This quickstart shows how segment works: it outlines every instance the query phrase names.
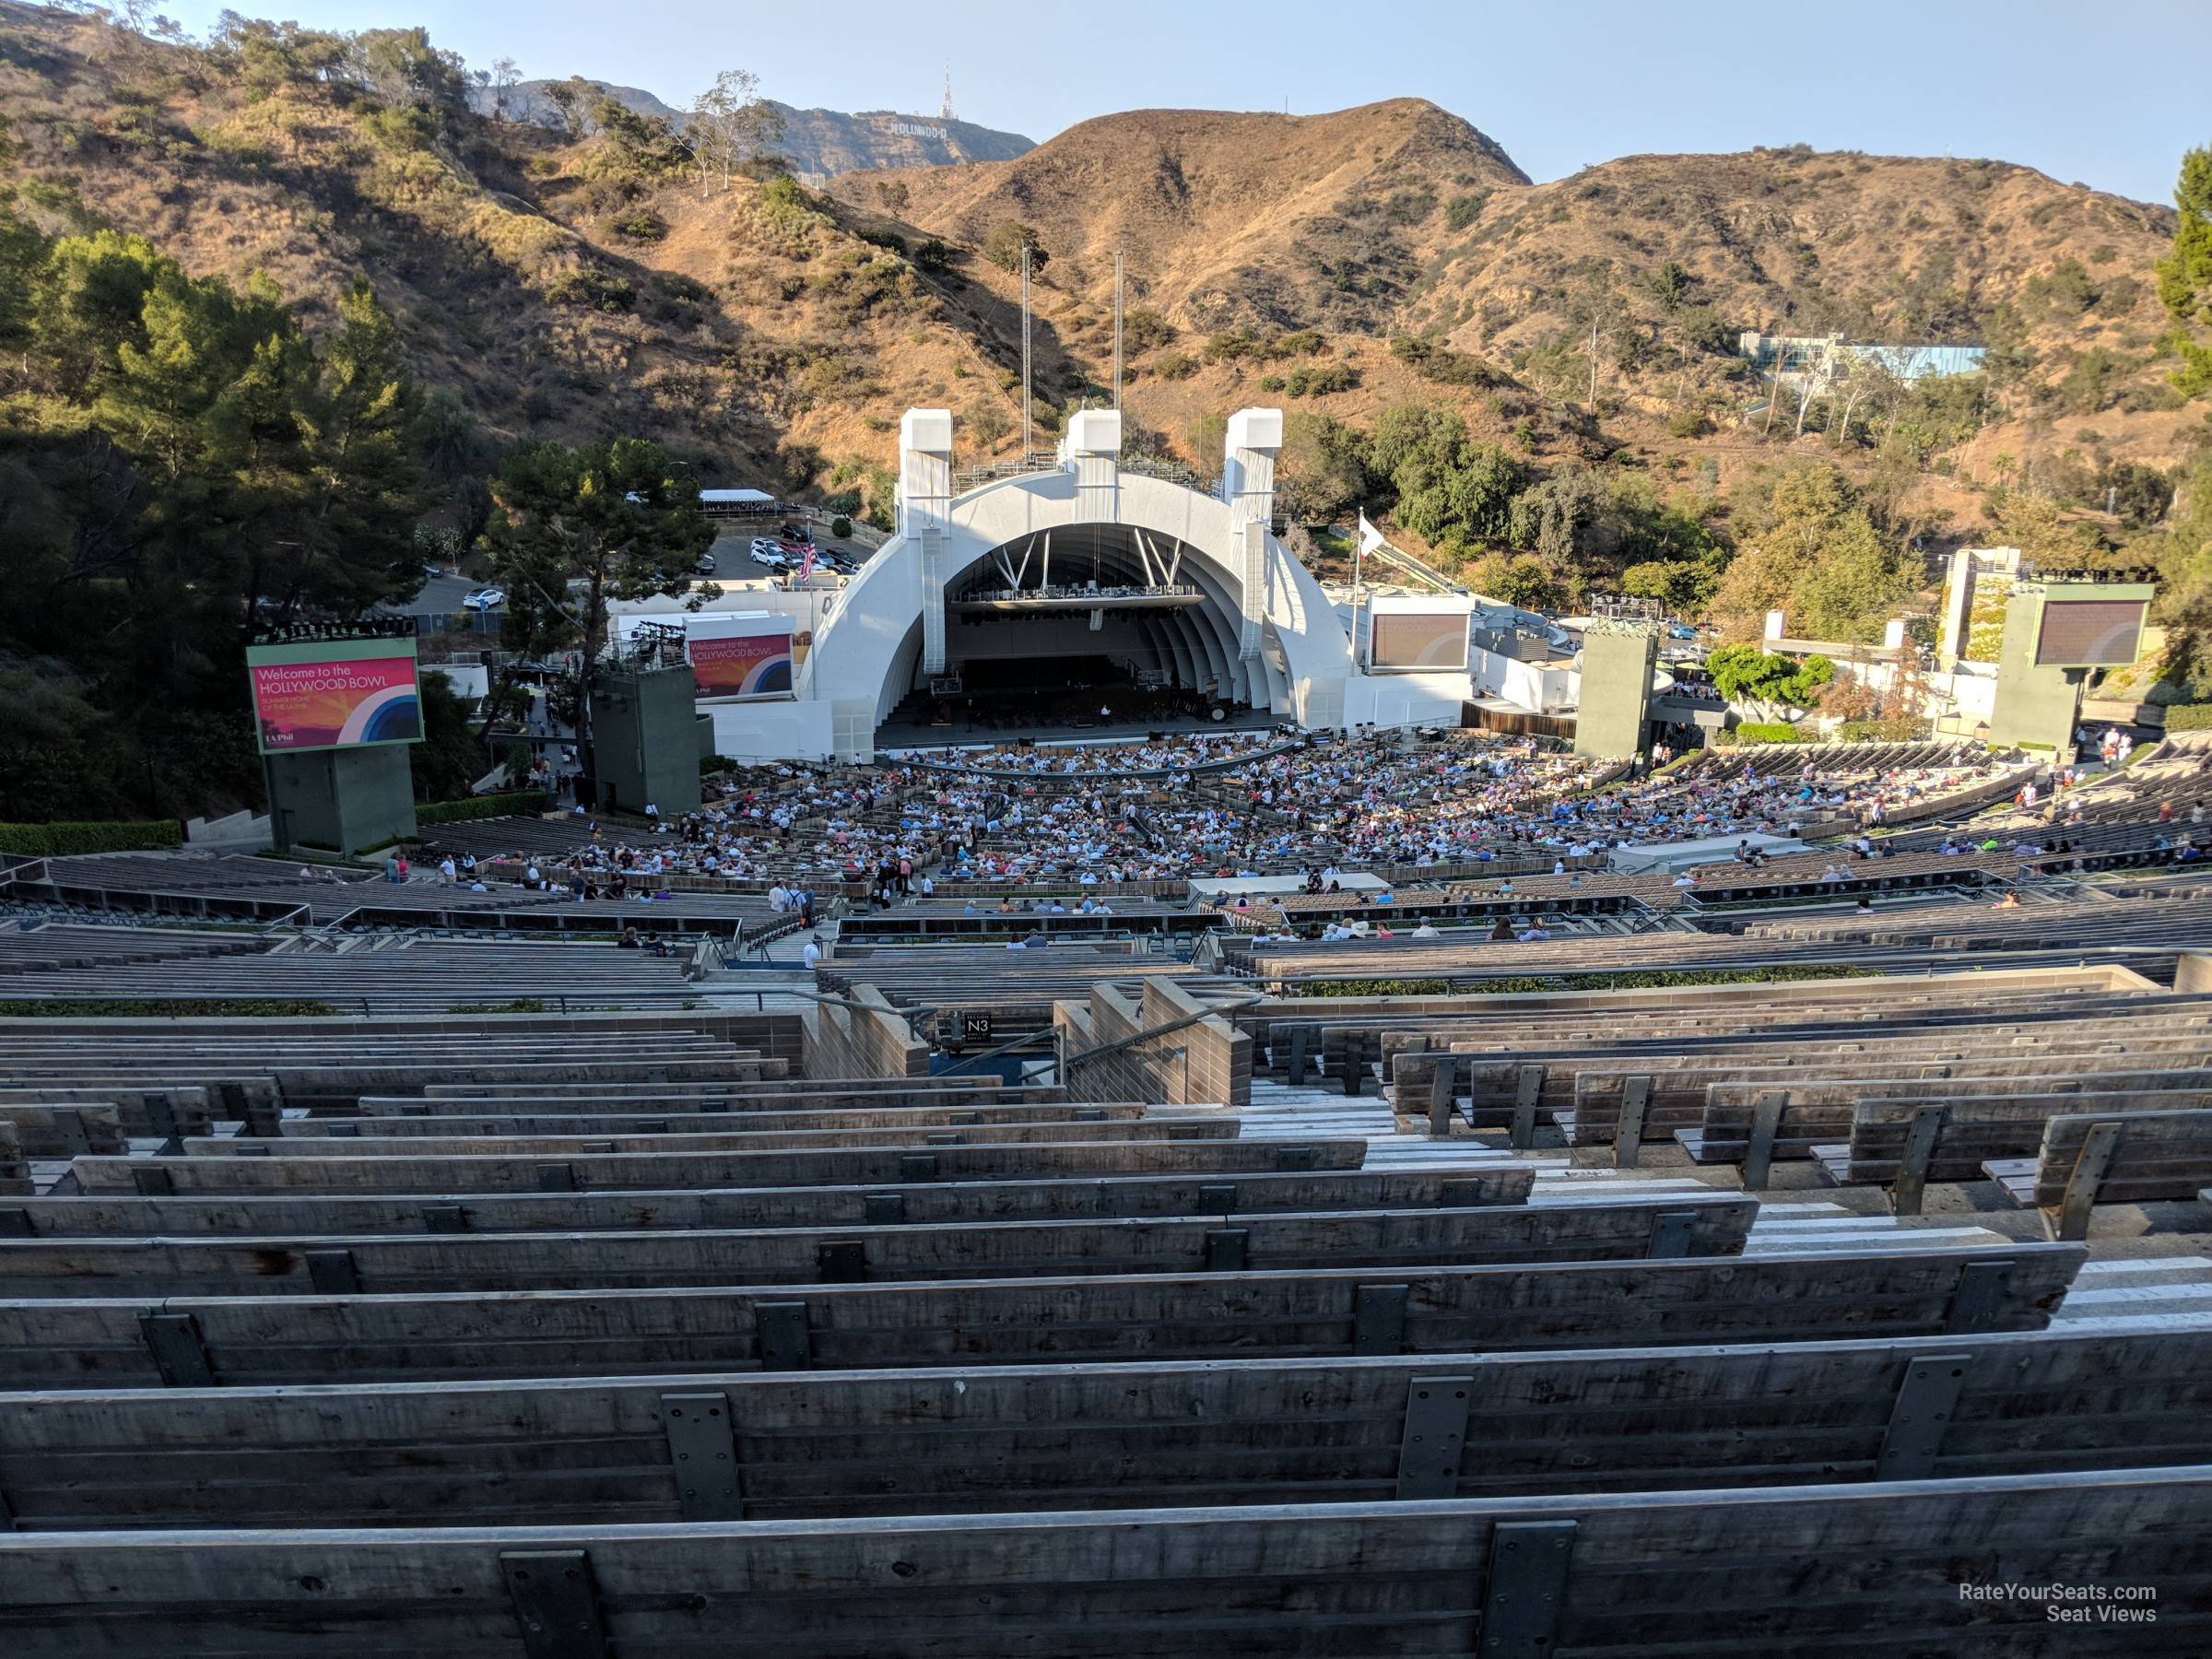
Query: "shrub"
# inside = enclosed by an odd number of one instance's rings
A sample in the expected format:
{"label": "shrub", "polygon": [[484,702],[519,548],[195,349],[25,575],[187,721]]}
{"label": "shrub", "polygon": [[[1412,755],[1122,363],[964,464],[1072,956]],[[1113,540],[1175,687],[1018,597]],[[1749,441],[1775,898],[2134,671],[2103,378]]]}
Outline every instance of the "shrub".
{"label": "shrub", "polygon": [[182,827],[176,820],[147,821],[65,821],[41,824],[0,824],[0,853],[26,856],[53,856],[114,852],[172,849],[182,845]]}
{"label": "shrub", "polygon": [[1147,350],[1165,345],[1174,337],[1175,329],[1159,311],[1137,306],[1129,310],[1124,315],[1124,336],[1129,348],[1135,351]]}
{"label": "shrub", "polygon": [[2165,730],[2171,732],[2212,729],[2212,703],[2170,705],[2165,711]]}
{"label": "shrub", "polygon": [[1920,719],[1905,717],[1848,721],[1841,724],[1837,735],[1838,741],[1846,743],[1864,742],[1914,742],[1926,740],[1930,734],[1930,723]]}
{"label": "shrub", "polygon": [[658,215],[648,209],[614,221],[612,228],[616,233],[633,241],[654,241],[665,239],[668,231],[668,224]]}
{"label": "shrub", "polygon": [[837,539],[849,539],[853,533],[853,524],[850,518],[841,514],[832,518],[830,527],[830,535]]}
{"label": "shrub", "polygon": [[543,291],[547,303],[618,313],[629,312],[635,303],[634,285],[628,279],[589,266],[568,271],[547,283]]}
{"label": "shrub", "polygon": [[1796,726],[1783,723],[1744,723],[1735,729],[1737,741],[1743,744],[1792,744],[1801,741]]}
{"label": "shrub", "polygon": [[1669,988],[1705,985],[1813,981],[1880,976],[1878,969],[1834,963],[1815,963],[1738,969],[1687,970],[1507,976],[1454,987],[1449,981],[1439,979],[1319,981],[1297,985],[1292,994],[1299,996],[1481,995],[1531,993]]}
{"label": "shrub", "polygon": [[1296,991],[1297,995],[1331,997],[1446,995],[1452,992],[1450,982],[1442,979],[1385,979],[1366,981],[1355,980],[1319,981],[1300,984]]}
{"label": "shrub", "polygon": [[1051,258],[1034,229],[1019,221],[1006,219],[994,226],[984,240],[983,252],[991,261],[1010,274],[1020,271],[1024,247],[1029,250],[1031,275],[1041,272]]}
{"label": "shrub", "polygon": [[508,816],[540,814],[545,809],[546,796],[542,791],[524,791],[485,794],[454,801],[418,804],[416,810],[418,825],[458,822]]}
{"label": "shrub", "polygon": [[1454,196],[1446,206],[1446,221],[1449,230],[1455,232],[1468,229],[1480,215],[1488,200],[1488,191]]}
{"label": "shrub", "polygon": [[1195,358],[1186,353],[1170,352],[1160,357],[1155,364],[1156,371],[1162,379],[1170,381],[1183,381],[1194,374],[1199,365]]}

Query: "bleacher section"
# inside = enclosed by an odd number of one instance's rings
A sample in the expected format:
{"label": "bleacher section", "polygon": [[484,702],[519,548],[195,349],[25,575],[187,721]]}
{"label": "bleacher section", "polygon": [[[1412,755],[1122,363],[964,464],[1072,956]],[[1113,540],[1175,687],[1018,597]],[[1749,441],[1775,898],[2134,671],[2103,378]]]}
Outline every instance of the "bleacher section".
{"label": "bleacher section", "polygon": [[[635,1655],[1118,1659],[1133,1654],[1935,1655],[1970,1659],[2212,1653],[2212,886],[2152,845],[2159,803],[2199,776],[2184,743],[2129,769],[2157,793],[2078,794],[2130,867],[2110,876],[2057,853],[1937,852],[1938,832],[1673,875],[1410,865],[1385,907],[1340,892],[1209,911],[1159,877],[1082,915],[1079,876],[924,901],[823,917],[828,954],[724,952],[753,894],[580,907],[539,894],[312,878],[272,860],[137,855],[42,861],[9,890],[33,925],[0,931],[0,997],[67,1015],[0,1019],[0,1649],[11,1659],[634,1659]],[[2011,784],[2029,770],[1943,745],[1816,758],[1820,794],[1900,806]],[[1771,811],[1808,759],[1758,751],[1690,762],[1641,799]],[[918,800],[827,771],[789,849],[818,845],[833,813],[886,849]],[[1454,837],[1477,837],[1485,749],[1435,745],[1371,774],[1459,780]],[[557,858],[567,823],[457,826],[451,845]],[[1299,812],[1206,778],[1176,807],[1279,827]],[[616,947],[608,922],[717,932],[667,957]],[[2054,1623],[2086,1584],[2156,1618]],[[159,1017],[184,1004],[326,1006],[307,1018]],[[470,937],[566,922],[591,938]],[[1432,852],[1410,810],[1383,840]]]}
{"label": "bleacher section", "polygon": [[8,900],[76,919],[115,912],[360,929],[434,927],[447,930],[616,933],[626,927],[732,938],[781,922],[761,896],[737,893],[685,891],[659,900],[573,900],[565,890],[528,890],[509,882],[479,894],[418,866],[406,882],[392,882],[365,872],[326,870],[303,878],[299,865],[272,858],[130,853],[49,859],[11,874],[0,888]]}
{"label": "bleacher section", "polygon": [[[887,1011],[265,1021],[0,1022],[7,1098],[65,1090],[99,1124],[134,1096],[170,1100],[167,1134],[42,1149],[0,1209],[0,1619],[12,1653],[196,1654],[740,1652],[769,1639],[790,1653],[1653,1652],[1853,1646],[1995,1655],[2041,1630],[2017,1605],[1961,1602],[1957,1565],[2032,1582],[2157,1579],[2159,1643],[2212,1638],[2212,1588],[2194,1541],[2212,1513],[2212,1314],[2129,1315],[2087,1297],[2129,1281],[2076,1243],[1888,1219],[1515,1149],[1477,1125],[1548,1119],[1571,1143],[1658,1135],[1692,1089],[1810,1082],[1820,1060],[1905,1079],[1999,1055],[2039,1091],[2074,1058],[2121,1083],[2202,1058],[2206,1005],[2115,971],[2031,971],[1959,981],[1903,979],[1574,997],[1266,1001],[1205,1020],[1269,1057],[1249,1106],[1072,1098],[1065,1088],[828,1070],[835,1055],[902,1053],[904,1022]],[[1058,945],[1038,955],[914,947],[942,1003],[957,955],[985,996],[1065,960],[1087,990],[1116,970]],[[2194,1154],[2143,1130],[2168,1185]],[[353,949],[323,959],[338,969],[414,952]],[[588,947],[472,947],[611,958]],[[2115,1192],[2139,1166],[2106,1157]]]}
{"label": "bleacher section", "polygon": [[[229,954],[195,961],[185,974],[166,959],[22,969],[0,978],[0,999],[150,1002],[239,999],[320,1002],[336,1012],[400,1016],[534,1001],[547,1009],[636,1006],[696,997],[694,952],[688,947],[663,956],[605,943],[589,946],[406,936],[390,939],[346,940],[336,949],[293,941],[255,954]],[[82,930],[78,933],[116,931],[129,939],[160,937],[147,930]]]}

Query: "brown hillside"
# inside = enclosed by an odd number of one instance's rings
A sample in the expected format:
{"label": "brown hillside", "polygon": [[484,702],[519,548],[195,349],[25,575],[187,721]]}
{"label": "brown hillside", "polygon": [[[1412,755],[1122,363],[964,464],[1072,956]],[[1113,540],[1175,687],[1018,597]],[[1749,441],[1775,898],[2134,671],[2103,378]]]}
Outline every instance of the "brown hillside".
{"label": "brown hillside", "polygon": [[704,195],[689,177],[617,168],[601,142],[465,116],[429,138],[381,120],[375,102],[315,79],[244,88],[233,65],[70,14],[0,0],[0,189],[17,185],[18,206],[51,234],[107,225],[143,235],[194,273],[268,274],[314,328],[359,271],[399,318],[413,364],[426,383],[455,389],[488,433],[589,438],[646,433],[696,457],[707,482],[810,483],[837,463],[883,459],[899,410],[914,403],[972,404],[962,381],[1010,410],[994,358],[1018,360],[974,301],[939,291],[894,253],[865,244],[805,200],[776,205],[754,180]]}
{"label": "brown hillside", "polygon": [[830,184],[835,194],[865,209],[891,212],[926,232],[978,247],[994,225],[1010,218],[1032,225],[1058,265],[1053,282],[1076,293],[1110,280],[1114,250],[1123,249],[1136,293],[1198,328],[1222,328],[1240,322],[1371,330],[1382,325],[1417,276],[1428,246],[1419,228],[1438,219],[1444,200],[1528,182],[1500,147],[1465,121],[1421,100],[1406,99],[1317,116],[1140,110],[1084,122],[1012,162],[844,175]]}
{"label": "brown hillside", "polygon": [[[48,231],[103,222],[144,233],[194,271],[269,272],[315,323],[357,271],[394,308],[424,380],[455,388],[491,434],[656,435],[695,457],[707,482],[881,486],[902,408],[942,404],[960,415],[963,454],[1006,453],[1018,440],[1017,281],[980,254],[992,228],[1010,218],[1034,226],[1051,256],[1036,289],[1040,442],[1111,377],[1112,253],[1125,252],[1133,308],[1125,402],[1141,440],[1216,465],[1213,417],[1257,401],[1363,424],[1383,406],[1417,396],[1453,404],[1478,434],[1540,465],[1612,458],[1718,490],[1794,445],[1865,470],[1865,451],[1759,412],[1764,390],[1732,353],[1742,327],[2006,345],[2009,371],[1973,419],[1908,437],[1928,500],[1962,535],[1982,520],[1977,490],[2011,465],[2091,473],[2106,460],[2178,461],[2205,430],[2171,394],[2150,266],[2170,234],[2170,214],[1998,163],[1778,152],[1625,159],[1537,186],[1474,126],[1418,99],[1310,117],[1144,110],[1084,123],[1014,160],[844,175],[820,195],[752,180],[705,194],[680,170],[628,163],[606,142],[460,115],[429,136],[380,118],[372,101],[313,77],[248,88],[233,65],[62,12],[0,0],[0,106],[15,147],[0,174]],[[1605,323],[1594,400],[1582,313],[1595,293]],[[924,269],[912,256],[930,236],[954,245],[949,269]]]}
{"label": "brown hillside", "polygon": [[[1008,218],[1033,226],[1051,256],[1035,295],[1042,326],[1097,378],[1110,359],[1112,253],[1125,250],[1133,304],[1160,312],[1178,335],[1133,342],[1128,406],[1186,450],[1192,421],[1242,401],[1285,401],[1286,363],[1219,350],[1222,331],[1320,331],[1322,356],[1355,383],[1310,394],[1304,406],[1355,420],[1407,395],[1451,400],[1490,437],[1511,433],[1537,460],[1634,451],[1649,461],[1713,460],[1725,479],[1788,441],[1794,409],[1766,421],[1763,388],[1734,354],[1739,331],[1829,334],[1890,343],[1991,343],[2005,359],[1980,428],[1927,434],[1928,496],[1963,532],[1980,517],[1959,482],[1987,482],[1996,456],[2065,470],[2125,458],[2169,465],[2190,453],[2203,428],[2167,385],[2166,325],[2149,268],[2171,237],[2171,213],[1999,162],[1818,154],[1802,147],[1737,155],[1631,157],[1532,186],[1493,142],[1449,113],[1411,99],[1317,118],[1142,111],[1080,124],[1014,162],[844,177],[830,186],[841,202],[974,250]],[[1592,424],[1586,319],[1594,305],[1607,320]],[[1384,349],[1384,336],[1412,336],[1460,356],[1419,364]],[[980,257],[968,274],[1005,295],[1013,286]]]}

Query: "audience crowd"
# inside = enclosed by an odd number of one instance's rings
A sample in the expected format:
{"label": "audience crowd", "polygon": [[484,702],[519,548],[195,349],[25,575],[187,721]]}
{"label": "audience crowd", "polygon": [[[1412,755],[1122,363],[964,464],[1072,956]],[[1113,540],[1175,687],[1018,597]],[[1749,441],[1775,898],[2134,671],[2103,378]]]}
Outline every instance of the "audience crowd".
{"label": "audience crowd", "polygon": [[1979,782],[1997,762],[1945,753],[1941,764],[1824,777],[1808,762],[1792,773],[1692,764],[1644,774],[1544,748],[1536,740],[1459,732],[1423,741],[1370,733],[1286,742],[1281,734],[1239,732],[1090,747],[957,750],[872,767],[791,762],[750,769],[722,784],[702,810],[618,836],[598,826],[541,881],[582,882],[618,895],[659,889],[671,876],[758,885],[865,882],[880,903],[951,881],[1018,886],[1037,880],[1088,885],[1204,877],[1249,877],[1377,867],[1414,869],[1515,858],[1589,859],[1625,845],[1790,831],[1809,823],[1880,822],[1884,812]]}

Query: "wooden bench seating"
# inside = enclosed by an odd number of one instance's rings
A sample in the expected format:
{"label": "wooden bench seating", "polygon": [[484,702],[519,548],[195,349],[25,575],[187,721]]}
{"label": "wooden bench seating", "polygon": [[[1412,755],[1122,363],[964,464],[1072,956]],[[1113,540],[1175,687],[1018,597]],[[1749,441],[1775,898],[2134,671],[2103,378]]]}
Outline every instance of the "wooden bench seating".
{"label": "wooden bench seating", "polygon": [[0,1206],[0,1237],[347,1235],[849,1226],[893,1219],[915,1223],[1260,1214],[1524,1204],[1535,1178],[1529,1165],[1434,1171],[1343,1171],[1314,1174],[1117,1174],[1109,1179],[1011,1180],[920,1184],[653,1189],[551,1194],[480,1192],[415,1196],[360,1194],[139,1196],[111,1192],[95,1196],[42,1196],[31,1203]]}
{"label": "wooden bench seating", "polygon": [[1394,1083],[1401,1062],[1415,1067],[1415,1096],[1425,1100],[1426,1064],[1419,1056],[1446,1051],[1469,1061],[1544,1062],[1566,1080],[1583,1069],[1622,1071],[1694,1067],[1755,1062],[1766,1054],[1786,1059],[1947,1047],[1971,1053],[1985,1047],[2008,1051],[2071,1044],[2193,1040],[2202,1043],[2212,1026],[2212,1012],[2201,999],[2190,998],[2156,1007],[2100,1011],[2086,1017],[2070,1011],[2035,1018],[2017,1009],[1962,1010],[1955,1006],[1838,1021],[1791,1020],[1782,1008],[1738,1030],[1700,1029],[1678,1034],[1641,1018],[1617,1019],[1607,1030],[1579,1038],[1548,1038],[1538,1030],[1515,1033],[1509,1028],[1471,1035],[1448,1021],[1431,1021],[1429,1030],[1385,1031],[1364,1057],[1373,1060],[1378,1047],[1388,1060]]}
{"label": "wooden bench seating", "polygon": [[[777,1131],[747,1127],[746,1120],[725,1121],[710,1133],[650,1133],[635,1129],[617,1134],[430,1135],[402,1132],[371,1135],[316,1135],[316,1124],[268,1139],[232,1136],[187,1139],[182,1149],[192,1156],[343,1157],[513,1155],[549,1156],[571,1152],[735,1152],[888,1147],[920,1150],[926,1147],[1047,1142],[1184,1141],[1237,1139],[1241,1124],[1235,1116],[1218,1114],[1210,1117],[1154,1115],[1116,1120],[984,1124],[943,1128],[904,1124],[875,1129]],[[377,1120],[378,1128],[397,1120]]]}
{"label": "wooden bench seating", "polygon": [[[1693,1127],[1717,1144],[1724,1139],[1711,1128],[1710,1092],[1722,1085],[1794,1088],[1827,1077],[1915,1079],[1935,1072],[2029,1075],[2088,1067],[2124,1051],[2112,1039],[2095,1034],[2064,1037],[2051,1032],[1960,1039],[1956,1034],[1799,1045],[1783,1039],[1757,1043],[1685,1045],[1674,1053],[1548,1057],[1539,1049],[1506,1060],[1482,1054],[1453,1054],[1454,1094],[1467,1095],[1466,1119],[1477,1128],[1507,1127],[1532,1097],[1537,1120],[1558,1122],[1572,1145],[1604,1145],[1621,1137],[1621,1104],[1631,1079],[1641,1079],[1638,1140],[1659,1140]],[[2195,1030],[2166,1036],[2151,1027],[2126,1041],[2124,1053],[2143,1066],[2202,1056],[2206,1038]],[[1426,1080],[1430,1102],[1439,1055],[1399,1054],[1400,1090],[1414,1094]]]}
{"label": "wooden bench seating", "polygon": [[1758,1206],[1752,1200],[1718,1194],[1556,1206],[1500,1206],[1242,1217],[1232,1226],[1207,1218],[971,1222],[744,1230],[675,1230],[418,1236],[295,1236],[229,1239],[0,1239],[0,1297],[411,1295],[453,1292],[1135,1275],[1655,1258],[1739,1254]]}
{"label": "wooden bench seating", "polygon": [[[85,1153],[113,1155],[127,1154],[129,1138],[119,1109],[113,1102],[44,1105],[0,1103],[0,1119],[14,1130],[21,1157],[48,1159]],[[208,1126],[203,1123],[194,1133],[206,1134]]]}
{"label": "wooden bench seating", "polygon": [[91,1196],[44,1196],[33,1205],[0,1208],[0,1238],[169,1234],[394,1233],[844,1226],[889,1213],[910,1222],[1194,1215],[1524,1203],[1533,1183],[1533,1171],[1510,1166],[1424,1174],[1341,1171],[1324,1174],[1224,1173],[1201,1170],[1187,1175],[1114,1173],[1104,1179],[978,1180],[951,1182],[712,1188],[453,1192],[410,1196],[316,1191],[312,1178],[300,1182],[301,1196],[278,1195],[274,1189],[251,1194],[145,1196],[109,1191]]}
{"label": "wooden bench seating", "polygon": [[72,1160],[70,1176],[85,1193],[202,1194],[292,1193],[428,1194],[566,1192],[704,1186],[869,1184],[1203,1172],[1209,1174],[1359,1169],[1367,1151],[1364,1140],[1196,1140],[1020,1144],[742,1152],[674,1152],[664,1149],[628,1153],[425,1155],[408,1147],[392,1156],[180,1156],[155,1159],[80,1158]]}
{"label": "wooden bench seating", "polygon": [[[108,1089],[46,1087],[39,1088],[0,1090],[0,1113],[26,1127],[38,1120],[37,1114],[76,1109],[105,1123],[111,1119],[124,1136],[145,1138],[208,1134],[217,1113],[205,1088]],[[26,1144],[35,1156],[67,1155],[47,1149],[47,1137],[31,1136]]]}
{"label": "wooden bench seating", "polygon": [[1887,1085],[1869,1089],[1877,1098],[1861,1100],[1853,1109],[1849,1140],[1822,1164],[1830,1178],[1843,1183],[1888,1184],[1908,1176],[1925,1181],[1971,1181],[1981,1178],[1983,1161],[2031,1156],[2043,1142],[2048,1124],[2058,1119],[2212,1107],[2212,1069],[2199,1067],[2165,1074],[2126,1073],[2074,1079],[2075,1088],[2035,1093],[2036,1080],[2014,1080],[2001,1094],[1963,1094],[1931,1084],[1896,1099]]}
{"label": "wooden bench seating", "polygon": [[[2212,1326],[2150,1333],[2032,1334],[1678,1349],[1631,1348],[1324,1359],[1132,1360],[1072,1368],[1045,1387],[1027,1366],[804,1375],[726,1370],[673,1379],[646,1377],[0,1394],[0,1482],[19,1529],[589,1524],[1190,1505],[1349,1502],[1935,1478],[2212,1461]],[[718,1430],[719,1480],[696,1479],[677,1462],[694,1430]]]}
{"label": "wooden bench seating", "polygon": [[0,1195],[28,1195],[34,1190],[23,1147],[20,1130],[15,1123],[0,1119]]}
{"label": "wooden bench seating", "polygon": [[886,1110],[1065,1103],[1067,1092],[1058,1086],[1014,1087],[989,1077],[979,1079],[957,1075],[934,1078],[833,1080],[819,1085],[794,1078],[767,1080],[758,1085],[635,1086],[588,1085],[567,1090],[524,1087],[463,1086],[427,1088],[419,1095],[360,1097],[351,1107],[312,1112],[308,1115],[372,1116],[455,1112],[758,1112],[863,1109]]}
{"label": "wooden bench seating", "polygon": [[2212,1178],[2212,1110],[2200,1105],[2187,1109],[2100,1111],[2075,1109],[2046,1121],[2037,1156],[2030,1159],[1994,1159],[1983,1167],[2014,1202],[2038,1208],[2052,1237],[2074,1240],[2086,1237],[2091,1209],[2097,1203],[2131,1203],[2190,1198]]}
{"label": "wooden bench seating", "polygon": [[1923,1079],[1947,1073],[1961,1077],[2031,1079],[2039,1075],[2083,1073],[2114,1065],[2152,1069],[2202,1060],[2209,1038],[2201,1029],[2147,1024],[2122,1036],[2104,1029],[2053,1028],[2039,1031],[1916,1033],[1800,1047],[1787,1042],[1712,1048],[1627,1063],[1610,1059],[1575,1065],[1568,1075],[1575,1144],[1594,1144],[1614,1138],[1622,1081],[1630,1076],[1649,1077],[1658,1124],[1647,1110],[1645,1138],[1665,1138],[1677,1129],[1704,1125],[1705,1091],[1719,1083],[1778,1084],[1794,1080]]}
{"label": "wooden bench seating", "polygon": [[677,1101],[653,1117],[639,1110],[563,1112],[554,1108],[526,1111],[471,1111],[465,1115],[445,1115],[446,1108],[463,1109],[468,1102],[429,1101],[379,1115],[287,1119],[280,1125],[280,1136],[431,1136],[651,1135],[744,1132],[747,1135],[782,1131],[878,1131],[1140,1120],[1149,1109],[1137,1104],[1100,1102],[915,1105],[906,1107],[776,1111],[688,1110],[698,1103]]}
{"label": "wooden bench seating", "polygon": [[[1369,1504],[1062,1512],[1047,1526],[1009,1515],[575,1527],[0,1534],[11,1659],[82,1659],[88,1627],[110,1653],[160,1653],[180,1659],[323,1651],[441,1658],[774,1653],[791,1659],[957,1653],[970,1659],[1124,1659],[1135,1651],[1169,1654],[1377,1654],[1938,1653],[1970,1659],[2029,1653],[2198,1653],[2212,1646],[2212,1470],[2189,1466],[1772,1489],[1526,1497]],[[2157,1622],[2053,1633],[2041,1600],[1962,1597],[1960,1574],[1975,1584],[2154,1585],[2156,1602],[2118,1604]]]}
{"label": "wooden bench seating", "polygon": [[1649,1261],[828,1285],[446,1295],[0,1300],[0,1388],[288,1383],[677,1372],[730,1369],[818,1370],[1002,1363],[1057,1365],[1144,1355],[1168,1359],[1465,1351],[1916,1335],[2041,1328],[2072,1281],[2085,1247],[2053,1243],[1829,1256],[1784,1254]]}
{"label": "wooden bench seating", "polygon": [[1997,1061],[1976,1062],[1971,1075],[1941,1075],[1954,1069],[1948,1065],[1922,1068],[1936,1075],[1923,1077],[1780,1077],[1708,1084],[1702,1125],[1676,1132],[1676,1138],[1700,1162],[1744,1162],[1759,1130],[1763,1100],[1776,1094],[1782,1099],[1764,1107],[1772,1121],[1770,1158],[1813,1159],[1814,1147],[1847,1142],[1852,1135],[1854,1108],[1865,1100],[2002,1099],[2027,1092],[2077,1096],[2116,1088],[2188,1087],[2205,1072],[2187,1064],[2193,1056],[2177,1052],[2166,1056],[2179,1063],[2173,1070],[2151,1069],[2147,1054],[2140,1067],[2099,1070],[2062,1059],[2008,1065],[2001,1076],[1987,1075]]}

